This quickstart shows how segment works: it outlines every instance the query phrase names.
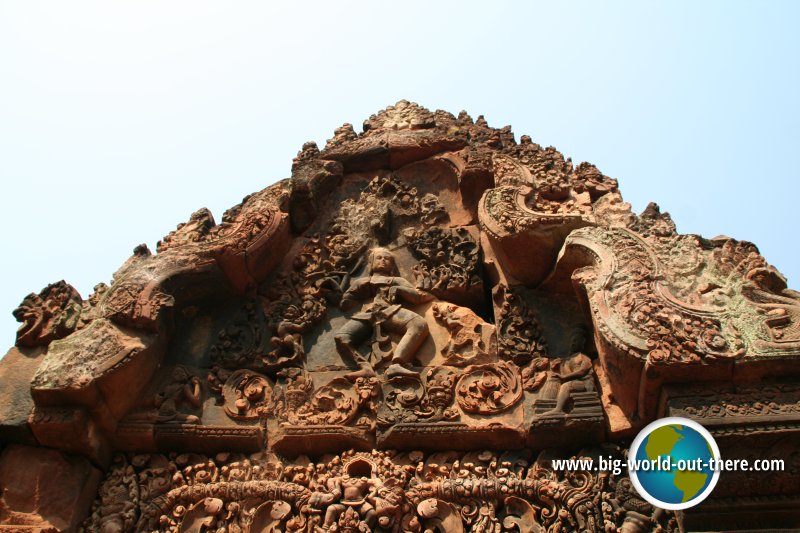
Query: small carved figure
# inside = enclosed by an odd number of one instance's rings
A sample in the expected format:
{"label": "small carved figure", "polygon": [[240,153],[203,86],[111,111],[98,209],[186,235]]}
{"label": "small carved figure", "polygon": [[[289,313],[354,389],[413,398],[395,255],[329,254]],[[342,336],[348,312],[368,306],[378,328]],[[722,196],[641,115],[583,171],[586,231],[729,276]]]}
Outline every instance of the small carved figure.
{"label": "small carved figure", "polygon": [[215,402],[218,406],[224,404],[223,388],[225,383],[231,376],[231,372],[218,366],[214,365],[208,373],[206,378],[207,380],[207,384],[212,393],[215,398]]}
{"label": "small carved figure", "polygon": [[565,408],[573,393],[582,392],[591,392],[594,388],[592,381],[586,378],[591,376],[592,368],[592,360],[582,351],[586,338],[586,329],[582,326],[578,326],[574,331],[571,344],[571,356],[558,360],[551,360],[551,367],[547,378],[558,384],[558,389],[556,399],[556,406],[550,411],[546,412],[542,416],[557,416],[565,413]]}
{"label": "small carved figure", "polygon": [[461,308],[452,304],[440,302],[433,305],[433,317],[447,329],[450,335],[447,345],[441,349],[441,354],[444,358],[444,364],[456,366],[462,366],[473,363],[481,363],[488,359],[487,348],[482,336],[484,322],[468,308]]}
{"label": "small carved figure", "polygon": [[357,348],[374,329],[378,338],[380,338],[381,329],[403,335],[394,350],[387,376],[416,374],[403,366],[411,363],[416,352],[428,335],[428,327],[423,317],[408,309],[403,308],[401,302],[416,305],[432,300],[433,296],[428,293],[419,291],[408,281],[400,276],[393,256],[390,251],[384,248],[376,248],[370,251],[368,275],[355,280],[342,297],[341,308],[346,310],[353,306],[356,300],[372,300],[361,312],[356,313],[335,335],[337,350],[343,358],[354,360],[360,369],[347,375],[348,379],[354,380],[360,377],[374,377],[375,372],[369,360],[358,352]]}
{"label": "small carved figure", "polygon": [[[381,483],[369,473],[358,471],[354,468],[350,468],[340,476],[329,477],[325,482],[325,491],[316,492],[312,493],[309,502],[310,508],[318,510],[326,510],[322,528],[323,531],[328,531],[335,522],[347,511],[356,512],[359,518],[371,527],[376,523],[375,496]],[[355,466],[360,466],[360,460]]]}
{"label": "small carved figure", "polygon": [[202,391],[200,379],[196,376],[191,376],[184,367],[176,366],[172,374],[172,381],[156,394],[154,400],[155,406],[158,410],[157,421],[195,424],[200,423],[200,418],[194,415],[182,413],[181,408],[186,407],[193,409],[200,408],[202,402],[201,395]]}

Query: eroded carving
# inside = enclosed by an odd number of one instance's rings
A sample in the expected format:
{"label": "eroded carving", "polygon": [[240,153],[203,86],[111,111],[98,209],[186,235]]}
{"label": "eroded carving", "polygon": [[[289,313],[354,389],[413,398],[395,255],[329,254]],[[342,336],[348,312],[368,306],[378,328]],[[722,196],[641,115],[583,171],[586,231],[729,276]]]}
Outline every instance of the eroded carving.
{"label": "eroded carving", "polygon": [[156,394],[153,398],[153,404],[158,409],[157,422],[185,423],[196,424],[201,421],[197,415],[186,412],[200,409],[202,402],[202,395],[201,382],[199,377],[190,373],[184,367],[178,366],[173,369],[169,381]]}
{"label": "eroded carving", "polygon": [[428,368],[423,376],[415,375],[408,375],[398,376],[390,380],[384,389],[384,405],[387,411],[378,418],[378,424],[385,427],[399,422],[410,423],[449,421],[457,419],[460,414],[453,407],[455,395],[455,383],[459,375],[456,369],[446,367]]}
{"label": "eroded carving", "polygon": [[445,326],[449,334],[448,342],[441,350],[445,365],[458,366],[488,362],[493,357],[488,353],[495,348],[492,342],[495,338],[493,332],[489,334],[489,342],[485,342],[487,324],[469,309],[446,303],[437,302],[432,307],[434,319]]}
{"label": "eroded carving", "polygon": [[70,334],[78,326],[82,308],[82,300],[79,294],[73,287],[62,280],[47,286],[38,294],[32,293],[25,297],[18,307],[12,312],[16,320],[22,323],[16,334],[16,345],[21,346],[32,346],[47,345],[52,340],[62,338]]}

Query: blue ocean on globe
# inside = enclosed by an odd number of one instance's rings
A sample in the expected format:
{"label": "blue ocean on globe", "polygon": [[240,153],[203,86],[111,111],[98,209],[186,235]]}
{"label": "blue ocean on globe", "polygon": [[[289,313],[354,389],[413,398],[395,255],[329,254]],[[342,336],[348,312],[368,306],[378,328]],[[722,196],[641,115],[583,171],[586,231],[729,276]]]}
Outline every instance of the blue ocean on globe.
{"label": "blue ocean on globe", "polygon": [[702,493],[711,482],[714,473],[709,467],[708,461],[716,458],[704,436],[690,426],[670,424],[655,429],[648,434],[637,451],[635,459],[642,461],[656,459],[660,456],[669,455],[672,459],[673,464],[682,459],[689,460],[703,459],[703,470],[686,470],[679,472],[676,467],[669,471],[655,470],[645,471],[640,469],[637,474],[640,484],[655,499],[670,504],[680,504],[691,500]]}

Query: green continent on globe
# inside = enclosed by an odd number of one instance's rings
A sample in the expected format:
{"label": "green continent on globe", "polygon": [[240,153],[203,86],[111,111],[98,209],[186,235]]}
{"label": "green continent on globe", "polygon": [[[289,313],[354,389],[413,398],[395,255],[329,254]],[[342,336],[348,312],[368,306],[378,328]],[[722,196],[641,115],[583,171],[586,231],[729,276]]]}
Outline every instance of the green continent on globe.
{"label": "green continent on globe", "polygon": [[670,455],[676,443],[685,438],[678,431],[684,429],[679,425],[667,425],[658,428],[651,432],[646,439],[645,448],[646,456],[651,460],[658,460],[659,457]]}
{"label": "green continent on globe", "polygon": [[683,502],[687,502],[696,496],[699,491],[704,487],[709,474],[701,472],[688,470],[678,470],[674,476],[674,484],[677,489],[683,492]]}

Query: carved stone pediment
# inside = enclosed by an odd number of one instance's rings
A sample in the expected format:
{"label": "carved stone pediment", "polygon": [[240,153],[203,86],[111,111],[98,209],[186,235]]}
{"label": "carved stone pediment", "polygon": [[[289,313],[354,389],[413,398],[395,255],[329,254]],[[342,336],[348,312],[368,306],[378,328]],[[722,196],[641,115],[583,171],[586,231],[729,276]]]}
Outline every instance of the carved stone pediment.
{"label": "carved stone pediment", "polygon": [[[85,302],[65,281],[26,297],[14,314],[22,324],[15,346],[0,367],[0,379],[15,390],[0,413],[0,433],[7,441],[53,448],[84,459],[95,478],[107,471],[84,527],[86,531],[404,531],[677,531],[681,516],[656,510],[639,498],[624,474],[552,471],[552,457],[625,456],[630,437],[655,418],[671,414],[699,420],[711,427],[723,445],[792,456],[798,433],[797,377],[800,372],[800,297],[749,242],[679,234],[671,218],[654,204],[637,216],[623,200],[617,182],[586,162],[576,166],[562,154],[463,113],[457,116],[403,101],[370,117],[359,134],[348,124],[338,129],[322,150],[308,142],[293,161],[291,177],[251,195],[216,220],[207,209],[198,210],[150,250],[144,245]],[[772,488],[749,479],[743,489],[721,483],[718,507],[728,498],[784,495],[800,488],[783,477]],[[0,524],[18,519],[0,496]]]}

